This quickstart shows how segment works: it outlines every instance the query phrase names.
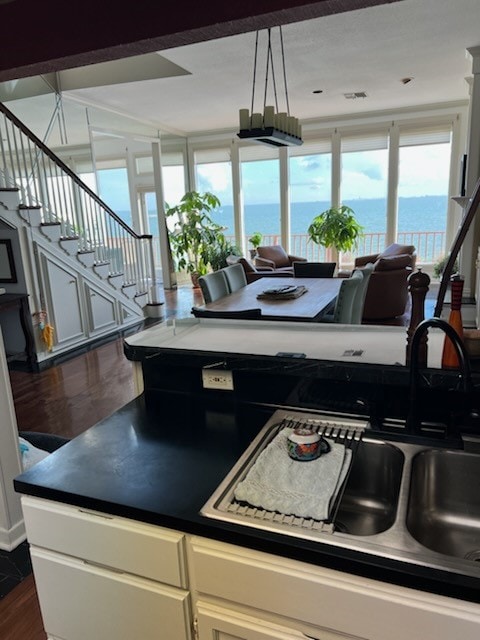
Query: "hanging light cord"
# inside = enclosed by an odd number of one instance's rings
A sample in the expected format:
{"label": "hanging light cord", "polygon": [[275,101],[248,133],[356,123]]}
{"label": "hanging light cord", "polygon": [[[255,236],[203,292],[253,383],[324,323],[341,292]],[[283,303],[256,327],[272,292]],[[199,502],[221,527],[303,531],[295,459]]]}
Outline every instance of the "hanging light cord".
{"label": "hanging light cord", "polygon": [[284,78],[285,94],[287,110],[287,113],[290,117],[290,112],[288,94],[287,83],[286,72],[285,59],[284,50],[283,35],[282,28],[281,26],[279,27],[280,33],[281,48],[282,56],[283,72]]}
{"label": "hanging light cord", "polygon": [[249,113],[253,114],[254,108],[255,87],[256,81],[257,58],[258,52],[258,45],[259,33],[257,30],[256,35],[255,46],[254,63],[253,76],[252,93],[251,112]]}
{"label": "hanging light cord", "polygon": [[271,42],[271,30],[269,27],[268,32],[268,37],[267,58],[265,79],[264,96],[264,102],[263,106],[265,110],[267,98],[267,94],[269,73],[269,69],[271,66],[273,88],[275,101],[275,105],[277,114],[279,110],[278,105],[278,101],[276,84],[275,71],[274,66],[272,49]]}

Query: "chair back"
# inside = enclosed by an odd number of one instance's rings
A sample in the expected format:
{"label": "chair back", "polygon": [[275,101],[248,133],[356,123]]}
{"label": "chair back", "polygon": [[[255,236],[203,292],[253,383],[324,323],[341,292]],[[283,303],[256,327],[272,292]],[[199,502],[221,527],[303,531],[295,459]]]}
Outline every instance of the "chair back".
{"label": "chair back", "polygon": [[216,311],[199,308],[194,306],[191,311],[194,316],[198,318],[208,318],[231,319],[260,319],[262,314],[261,309],[257,308],[248,309],[236,311]]}
{"label": "chair back", "polygon": [[258,257],[266,259],[271,261],[275,264],[275,268],[290,267],[291,263],[288,255],[284,248],[280,245],[272,245],[268,246],[259,246],[257,249],[257,253]]}
{"label": "chair back", "polygon": [[226,267],[221,270],[224,272],[231,294],[236,291],[247,285],[247,280],[244,268],[241,263],[237,263]]}
{"label": "chair back", "polygon": [[352,324],[352,317],[353,305],[356,293],[363,279],[363,275],[362,271],[358,270],[352,274],[351,278],[343,279],[341,285],[336,302],[333,317],[333,322],[343,324]]}
{"label": "chair back", "polygon": [[294,277],[317,278],[332,278],[337,264],[334,262],[297,262],[293,262],[294,273]]}
{"label": "chair back", "polygon": [[204,275],[199,277],[199,283],[204,299],[205,303],[213,302],[229,294],[230,292],[227,280],[224,272],[221,268],[221,270]]}
{"label": "chair back", "polygon": [[375,267],[374,263],[369,263],[362,268],[354,270],[354,273],[360,270],[363,276],[360,284],[357,289],[353,301],[351,323],[354,324],[361,324],[362,320],[365,301],[369,280],[372,273]]}

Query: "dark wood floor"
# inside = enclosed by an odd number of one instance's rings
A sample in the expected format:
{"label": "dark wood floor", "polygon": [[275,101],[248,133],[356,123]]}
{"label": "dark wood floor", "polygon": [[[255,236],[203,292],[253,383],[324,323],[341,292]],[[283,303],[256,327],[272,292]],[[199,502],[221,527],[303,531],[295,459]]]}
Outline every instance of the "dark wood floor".
{"label": "dark wood floor", "polygon": [[[118,409],[134,397],[132,365],[123,355],[123,338],[116,338],[110,342],[40,373],[9,371],[19,430],[49,433],[71,438],[78,435]],[[0,601],[0,640],[46,640],[44,632],[33,577],[29,576]],[[187,286],[165,293],[165,317],[191,317],[190,311],[192,306],[203,302],[200,291]],[[394,323],[406,326],[409,318],[408,313]]]}

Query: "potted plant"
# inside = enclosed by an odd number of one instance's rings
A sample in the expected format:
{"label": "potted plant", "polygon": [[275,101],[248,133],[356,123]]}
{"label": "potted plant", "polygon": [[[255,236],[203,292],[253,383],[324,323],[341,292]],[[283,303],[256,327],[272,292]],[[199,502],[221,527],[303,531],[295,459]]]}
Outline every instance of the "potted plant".
{"label": "potted plant", "polygon": [[252,259],[256,256],[258,245],[259,247],[262,241],[263,237],[263,235],[258,230],[251,235],[249,239],[249,243],[253,245],[253,249],[250,250],[250,255]]}
{"label": "potted plant", "polygon": [[214,194],[207,192],[202,194],[195,191],[190,191],[183,196],[179,204],[173,207],[166,206],[165,213],[167,217],[177,216],[173,230],[169,233],[172,251],[175,256],[178,270],[185,269],[191,276],[193,286],[198,288],[198,277],[208,272],[209,253],[217,241],[217,237],[223,231],[223,227],[214,222],[211,218],[211,211],[220,206],[220,201]]}
{"label": "potted plant", "polygon": [[206,256],[208,262],[212,270],[216,271],[225,267],[228,266],[227,260],[228,256],[242,256],[240,249],[233,243],[226,238],[224,234],[220,232],[217,234],[215,242],[208,249]]}
{"label": "potted plant", "polygon": [[[433,272],[434,276],[438,279],[442,279],[443,273],[444,270],[449,257],[449,254],[438,259],[436,263],[434,263],[433,268]],[[459,268],[458,264],[458,260],[455,260],[453,268],[451,273],[457,273]]]}
{"label": "potted plant", "polygon": [[309,240],[324,247],[329,250],[333,261],[338,263],[339,253],[352,250],[357,244],[358,240],[363,235],[363,228],[358,222],[355,217],[354,212],[351,208],[345,205],[337,207],[332,207],[317,215],[309,226],[308,229]]}

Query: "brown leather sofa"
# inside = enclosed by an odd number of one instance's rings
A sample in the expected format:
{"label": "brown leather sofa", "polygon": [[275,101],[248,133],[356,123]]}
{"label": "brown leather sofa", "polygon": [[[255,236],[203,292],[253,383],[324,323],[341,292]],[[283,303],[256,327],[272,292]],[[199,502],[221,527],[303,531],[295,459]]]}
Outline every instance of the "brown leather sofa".
{"label": "brown leather sofa", "polygon": [[404,314],[408,300],[408,287],[407,278],[414,269],[416,261],[416,253],[414,245],[400,245],[396,243],[389,245],[382,253],[359,257],[355,260],[355,267],[361,267],[370,262],[375,265],[368,284],[363,313],[363,320],[382,320],[396,317]]}
{"label": "brown leather sofa", "polygon": [[293,262],[307,262],[305,258],[288,254],[282,246],[278,245],[273,245],[269,246],[257,247],[257,255],[255,259],[255,267],[269,267],[278,271],[283,271],[293,274]]}
{"label": "brown leather sofa", "polygon": [[247,281],[248,284],[263,277],[293,277],[293,269],[288,271],[282,270],[276,270],[271,267],[256,267],[244,257],[234,256],[227,256],[226,262],[230,265],[238,263],[242,265],[244,269]]}

